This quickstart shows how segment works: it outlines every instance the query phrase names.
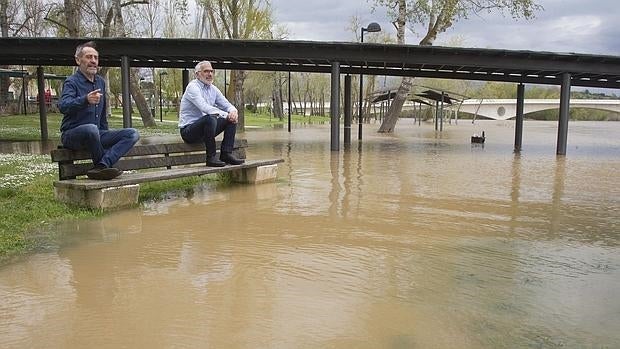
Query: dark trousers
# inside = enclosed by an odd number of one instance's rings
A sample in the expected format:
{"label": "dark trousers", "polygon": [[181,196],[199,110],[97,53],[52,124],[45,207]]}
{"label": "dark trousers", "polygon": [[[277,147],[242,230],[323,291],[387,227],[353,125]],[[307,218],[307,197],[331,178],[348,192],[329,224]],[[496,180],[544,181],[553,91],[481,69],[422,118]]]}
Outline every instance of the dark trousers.
{"label": "dark trousers", "polygon": [[124,155],[130,150],[139,139],[139,134],[137,130],[132,128],[128,128],[112,130],[99,130],[97,126],[93,124],[84,124],[63,132],[61,136],[61,140],[64,147],[73,150],[90,150],[94,166],[101,163],[107,167],[111,167]]}
{"label": "dark trousers", "polygon": [[216,146],[215,137],[224,131],[223,139],[221,145],[221,152],[226,153],[231,153],[233,150],[236,131],[236,125],[225,118],[221,118],[216,115],[205,115],[195,122],[181,128],[180,133],[183,140],[188,143],[193,143],[204,142],[206,150],[207,157],[211,157],[216,155]]}

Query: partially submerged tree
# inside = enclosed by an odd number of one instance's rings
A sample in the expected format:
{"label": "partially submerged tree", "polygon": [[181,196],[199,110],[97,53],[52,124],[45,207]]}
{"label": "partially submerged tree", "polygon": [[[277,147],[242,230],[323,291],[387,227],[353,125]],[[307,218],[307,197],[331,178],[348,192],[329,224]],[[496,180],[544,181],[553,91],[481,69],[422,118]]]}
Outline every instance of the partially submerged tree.
{"label": "partially submerged tree", "polygon": [[[375,7],[385,7],[397,28],[397,44],[405,44],[405,28],[409,28],[415,33],[417,28],[423,27],[422,38],[418,45],[432,45],[439,34],[444,32],[459,20],[466,19],[470,16],[496,11],[504,14],[508,14],[513,18],[522,18],[529,19],[533,17],[535,12],[542,9],[541,5],[537,4],[535,0],[373,0]],[[404,103],[413,84],[413,77],[404,77],[378,131],[384,133],[389,133],[393,132]]]}

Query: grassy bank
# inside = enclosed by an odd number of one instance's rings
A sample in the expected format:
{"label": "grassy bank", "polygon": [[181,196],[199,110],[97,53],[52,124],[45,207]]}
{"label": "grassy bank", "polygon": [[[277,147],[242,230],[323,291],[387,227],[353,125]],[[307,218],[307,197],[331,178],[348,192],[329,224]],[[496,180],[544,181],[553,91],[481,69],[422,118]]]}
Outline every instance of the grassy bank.
{"label": "grassy bank", "polygon": [[[50,161],[47,155],[0,154],[0,207],[3,217],[0,221],[0,265],[19,255],[59,244],[60,237],[55,236],[46,229],[50,224],[64,220],[96,217],[104,214],[102,211],[77,207],[57,202],[53,196],[53,182],[57,177],[57,169]],[[181,193],[190,192],[198,185],[207,181],[220,180],[215,176],[203,176],[151,183],[141,185],[139,201],[143,202],[165,198],[170,192]]]}
{"label": "grassy bank", "polygon": [[[3,217],[0,221],[0,264],[6,263],[10,258],[58,244],[61,238],[50,233],[46,227],[58,221],[76,219],[97,217],[105,213],[100,211],[76,207],[56,202],[53,197],[53,182],[57,176],[57,167],[52,164],[48,155],[0,154],[0,211]],[[142,184],[139,201],[143,203],[152,200],[166,199],[172,191],[177,195],[184,195],[191,192],[199,185],[209,181],[222,181],[221,177],[213,175]],[[24,115],[0,116],[0,140],[13,141],[39,141],[40,135],[39,116],[34,114]],[[147,128],[141,126],[140,120],[134,120],[134,125],[139,131],[142,137],[165,134],[178,134],[176,123],[176,114],[169,113],[164,116],[164,122],[157,122],[157,127]],[[269,115],[246,112],[246,126],[257,127],[280,127],[287,124],[287,118],[280,120]],[[48,132],[50,139],[57,141],[60,136],[59,130],[61,115],[50,113],[48,117]],[[330,122],[328,117],[294,115],[291,120],[295,124]],[[111,128],[122,128],[122,118],[119,111],[115,111],[109,122]]]}

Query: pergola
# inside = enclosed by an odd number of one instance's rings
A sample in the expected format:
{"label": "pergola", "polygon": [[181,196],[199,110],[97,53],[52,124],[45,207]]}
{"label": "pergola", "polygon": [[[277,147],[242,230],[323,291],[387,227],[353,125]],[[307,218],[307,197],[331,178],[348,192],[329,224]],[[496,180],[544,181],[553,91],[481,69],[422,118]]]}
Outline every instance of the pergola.
{"label": "pergola", "polygon": [[[513,82],[518,84],[515,150],[520,150],[522,133],[524,84],[548,84],[561,86],[560,113],[556,154],[566,154],[570,92],[571,86],[609,88],[620,89],[620,56],[524,51],[362,43],[293,41],[239,40],[104,38],[62,39],[58,38],[0,38],[0,65],[23,65],[38,66],[41,76],[43,66],[75,66],[73,53],[77,45],[89,40],[96,40],[102,66],[121,67],[123,100],[129,100],[129,67],[149,67],[192,68],[201,60],[210,60],[215,68],[266,71],[286,71],[331,73],[331,150],[339,150],[340,74],[346,74],[344,84],[345,101],[351,102],[350,75],[357,74]],[[351,107],[344,104],[345,144],[350,143],[350,133]],[[123,110],[124,123],[131,125],[131,109],[124,103]],[[189,72],[184,70],[184,85],[189,81]]]}

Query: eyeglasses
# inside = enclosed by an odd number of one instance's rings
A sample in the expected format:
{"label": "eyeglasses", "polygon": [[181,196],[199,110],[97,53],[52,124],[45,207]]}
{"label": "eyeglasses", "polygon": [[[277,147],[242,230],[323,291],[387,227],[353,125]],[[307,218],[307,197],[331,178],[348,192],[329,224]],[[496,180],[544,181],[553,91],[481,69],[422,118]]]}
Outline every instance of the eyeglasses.
{"label": "eyeglasses", "polygon": [[204,69],[200,71],[203,73],[215,73],[215,70],[213,69]]}

